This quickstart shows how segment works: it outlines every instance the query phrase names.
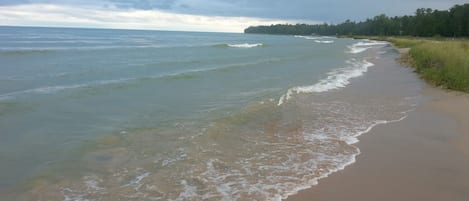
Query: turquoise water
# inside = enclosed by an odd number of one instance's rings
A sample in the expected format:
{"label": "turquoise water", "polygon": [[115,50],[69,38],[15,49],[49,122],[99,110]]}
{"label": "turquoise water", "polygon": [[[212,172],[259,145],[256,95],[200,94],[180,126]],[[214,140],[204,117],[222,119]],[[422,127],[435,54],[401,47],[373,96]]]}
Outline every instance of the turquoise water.
{"label": "turquoise water", "polygon": [[[325,37],[305,37],[211,33],[81,29],[0,27],[0,192],[13,197],[19,196],[26,200],[172,200],[260,200],[279,199],[314,183],[318,179],[351,163],[360,150],[352,145],[356,137],[378,123],[401,118],[403,108],[396,109],[392,103],[353,107],[349,101],[338,102],[330,92],[337,92],[349,85],[352,79],[364,75],[374,64],[367,58],[378,53],[374,49],[386,47],[384,43]],[[378,116],[387,106],[392,112],[387,116]]]}

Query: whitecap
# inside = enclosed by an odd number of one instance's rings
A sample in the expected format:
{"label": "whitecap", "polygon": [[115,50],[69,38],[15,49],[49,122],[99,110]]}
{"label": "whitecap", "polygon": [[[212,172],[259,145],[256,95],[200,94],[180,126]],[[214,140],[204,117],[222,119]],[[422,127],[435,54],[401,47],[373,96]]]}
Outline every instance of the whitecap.
{"label": "whitecap", "polygon": [[254,44],[247,43],[243,43],[241,44],[227,44],[228,47],[239,48],[250,48],[263,46],[263,44],[261,43],[252,43]]}
{"label": "whitecap", "polygon": [[353,54],[357,54],[365,51],[369,49],[371,47],[359,47],[351,46],[350,45],[349,50],[348,52]]}
{"label": "whitecap", "polygon": [[357,54],[365,51],[375,46],[380,46],[389,45],[389,43],[388,42],[378,41],[364,40],[349,46],[348,47],[348,53]]}
{"label": "whitecap", "polygon": [[[326,41],[326,43],[330,43],[335,42],[333,41],[329,39],[333,39],[335,37],[325,36],[308,36],[296,35],[293,37],[298,38],[302,38],[308,40],[322,41]],[[331,41],[332,41],[333,42],[329,42]],[[329,40],[327,40],[328,38]]]}
{"label": "whitecap", "polygon": [[293,37],[300,38],[301,38],[309,40],[314,40],[321,39],[321,37],[306,36],[296,35]]}
{"label": "whitecap", "polygon": [[314,40],[314,42],[318,43],[327,44],[334,43],[334,41],[332,40]]}
{"label": "whitecap", "polygon": [[355,59],[347,60],[348,65],[347,67],[336,69],[328,73],[328,77],[319,81],[319,82],[313,85],[307,86],[301,86],[290,88],[279,100],[278,105],[281,105],[288,100],[289,100],[294,93],[303,93],[324,92],[335,89],[342,88],[346,86],[350,83],[349,79],[361,76],[367,71],[369,67],[373,66],[374,64],[365,60],[359,61]]}

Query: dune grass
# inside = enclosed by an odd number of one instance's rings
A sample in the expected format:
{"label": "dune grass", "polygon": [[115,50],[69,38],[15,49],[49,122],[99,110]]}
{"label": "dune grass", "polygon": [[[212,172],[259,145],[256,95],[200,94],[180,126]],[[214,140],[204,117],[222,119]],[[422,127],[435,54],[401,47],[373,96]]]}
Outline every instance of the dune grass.
{"label": "dune grass", "polygon": [[469,41],[428,41],[412,47],[409,53],[413,60],[413,64],[424,79],[437,85],[451,89],[469,92]]}
{"label": "dune grass", "polygon": [[394,37],[365,37],[370,39],[388,41],[392,43],[399,48],[410,48],[408,55],[404,55],[405,58],[410,58],[410,63],[422,77],[424,79],[432,84],[454,90],[469,92],[469,40],[465,39],[433,38]]}

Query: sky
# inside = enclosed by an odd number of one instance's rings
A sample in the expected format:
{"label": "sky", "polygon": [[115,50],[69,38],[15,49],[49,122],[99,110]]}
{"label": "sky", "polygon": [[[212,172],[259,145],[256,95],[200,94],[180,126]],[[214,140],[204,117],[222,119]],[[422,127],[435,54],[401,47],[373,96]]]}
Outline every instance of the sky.
{"label": "sky", "polygon": [[346,20],[359,21],[380,14],[391,16],[413,14],[417,8],[429,8],[445,10],[456,4],[469,3],[469,0],[0,0],[0,25],[17,26],[77,27],[96,28],[142,29],[155,30],[194,31],[221,32],[241,32],[249,26],[288,23],[292,24],[301,23],[313,24],[322,23],[339,23]]}

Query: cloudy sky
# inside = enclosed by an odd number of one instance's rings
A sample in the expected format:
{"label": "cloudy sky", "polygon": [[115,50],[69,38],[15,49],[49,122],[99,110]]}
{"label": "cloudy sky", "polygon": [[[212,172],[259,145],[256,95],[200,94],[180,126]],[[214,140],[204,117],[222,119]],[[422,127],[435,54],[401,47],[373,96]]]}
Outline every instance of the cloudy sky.
{"label": "cloudy sky", "polygon": [[469,0],[323,0],[0,0],[0,25],[31,26],[76,27],[140,29],[200,31],[235,32],[242,32],[247,26],[254,25],[285,23],[336,23],[349,19],[359,21],[383,13],[391,16],[412,14],[416,9],[421,7],[437,9],[447,9],[456,4],[469,3]]}

